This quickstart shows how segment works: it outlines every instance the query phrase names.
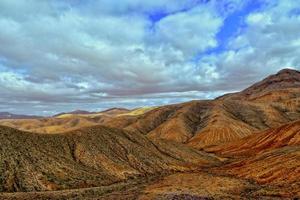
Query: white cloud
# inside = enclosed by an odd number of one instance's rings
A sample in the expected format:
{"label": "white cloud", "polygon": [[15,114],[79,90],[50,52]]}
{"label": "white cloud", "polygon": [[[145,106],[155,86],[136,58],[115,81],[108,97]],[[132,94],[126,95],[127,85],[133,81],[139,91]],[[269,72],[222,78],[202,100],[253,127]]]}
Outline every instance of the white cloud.
{"label": "white cloud", "polygon": [[167,45],[182,52],[186,57],[193,57],[196,53],[200,53],[210,48],[217,46],[216,35],[221,27],[222,25],[222,20],[210,7],[198,6],[186,12],[182,12],[170,15],[164,18],[155,25],[155,32],[158,42],[159,43]]}
{"label": "white cloud", "polygon": [[[300,37],[300,15],[291,15],[292,11],[298,8],[299,10],[300,0],[287,0],[285,1],[279,1],[275,4],[268,4],[262,9],[249,14],[245,19],[246,27],[240,31],[240,34],[230,40],[226,51],[212,55],[211,64],[217,67],[220,74],[222,74],[222,78],[218,80],[220,84],[219,88],[225,88],[234,87],[238,90],[246,87],[270,74],[274,73],[283,68],[289,68],[300,69],[300,45],[299,41]],[[229,80],[230,84],[227,83]]]}
{"label": "white cloud", "polygon": [[[218,54],[205,55],[198,61],[193,61],[193,57],[219,45],[216,36],[223,24],[225,18],[233,12],[241,9],[249,1],[233,0],[211,1],[199,4],[199,0],[186,1],[178,0],[154,0],[150,1],[130,0],[119,1],[101,0],[94,1],[66,0],[41,1],[37,0],[1,0],[0,5],[0,66],[1,93],[0,102],[4,103],[11,99],[15,100],[15,107],[28,103],[28,111],[34,105],[41,105],[43,110],[53,108],[78,108],[87,104],[89,108],[102,105],[110,106],[114,103],[126,106],[141,105],[145,102],[152,103],[181,101],[195,98],[207,98],[230,90],[236,90],[246,86],[251,82],[282,67],[294,66],[299,69],[299,29],[300,25],[299,17],[294,10],[300,1],[286,1],[277,5],[268,6],[263,10],[252,13],[244,20],[247,26],[236,39],[232,38],[225,51]],[[149,15],[161,15],[162,18],[154,23]],[[179,92],[185,97],[179,98]],[[138,101],[140,96],[145,101]]]}

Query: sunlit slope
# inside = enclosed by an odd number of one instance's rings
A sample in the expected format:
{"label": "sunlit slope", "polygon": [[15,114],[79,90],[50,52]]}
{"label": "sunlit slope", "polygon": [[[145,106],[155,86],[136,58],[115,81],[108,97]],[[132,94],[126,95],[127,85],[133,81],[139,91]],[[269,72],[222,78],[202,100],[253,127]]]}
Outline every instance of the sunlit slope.
{"label": "sunlit slope", "polygon": [[281,125],[295,120],[300,119],[300,104],[299,97],[295,97],[279,102],[256,102],[235,100],[231,99],[208,101],[194,101],[182,104],[160,107],[148,112],[129,123],[125,129],[142,133],[147,135],[152,138],[159,138],[166,139],[182,143],[186,143],[192,147],[199,148],[225,143],[241,139],[257,132]]}
{"label": "sunlit slope", "polygon": [[224,145],[222,145],[206,149],[207,151],[211,151],[219,153],[228,156],[239,156],[237,155],[246,156],[251,156],[264,151],[283,147],[288,146],[295,146],[300,145],[300,120],[292,123],[286,124],[277,128],[267,130],[260,133],[257,133],[245,138],[241,139],[241,140]]}
{"label": "sunlit slope", "polygon": [[284,196],[291,196],[300,195],[299,191],[300,185],[300,121],[291,123],[259,133],[254,134],[241,140],[227,144],[204,149],[207,151],[216,153],[222,156],[234,159],[233,162],[221,167],[214,169],[221,174],[230,174],[239,177],[253,180],[262,185],[267,185],[276,194]]}
{"label": "sunlit slope", "polygon": [[1,126],[2,125],[7,126],[21,130],[39,133],[54,133],[65,132],[73,130],[84,127],[93,126],[98,124],[98,120],[94,120],[82,117],[69,117],[67,118],[46,118],[40,119],[8,120],[4,120],[0,121]]}
{"label": "sunlit slope", "polygon": [[78,129],[80,128],[93,126],[98,125],[105,125],[111,127],[120,128],[124,128],[129,124],[135,121],[139,115],[141,115],[150,110],[154,108],[150,107],[147,107],[145,108],[140,108],[132,110],[117,108],[110,109],[99,113],[86,113],[82,111],[75,111],[71,113],[66,113],[60,114],[56,116],[47,118],[29,119],[12,119],[0,120],[1,125],[7,126],[21,130],[39,133],[45,133],[49,134],[66,132]]}
{"label": "sunlit slope", "polygon": [[231,94],[209,101],[194,101],[186,103],[160,107],[150,111],[141,116],[135,121],[125,128],[145,134],[150,137],[166,139],[188,144],[193,147],[201,149],[201,148],[225,143],[238,140],[260,131],[279,126],[283,124],[291,122],[300,118],[300,72],[293,70],[282,70],[276,74],[268,77],[260,82],[239,93]]}

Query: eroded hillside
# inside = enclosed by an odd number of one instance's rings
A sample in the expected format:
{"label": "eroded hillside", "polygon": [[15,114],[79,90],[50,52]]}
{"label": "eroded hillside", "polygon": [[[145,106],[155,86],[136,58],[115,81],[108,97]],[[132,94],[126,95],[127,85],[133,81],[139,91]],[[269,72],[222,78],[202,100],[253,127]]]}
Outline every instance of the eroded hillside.
{"label": "eroded hillside", "polygon": [[124,180],[130,177],[141,176],[172,171],[177,171],[188,170],[202,166],[216,165],[220,162],[217,157],[182,146],[166,142],[161,143],[157,143],[138,133],[130,133],[117,129],[108,128],[100,126],[82,129],[64,134],[43,135],[19,131],[11,128],[5,127],[0,128],[0,139],[1,143],[0,150],[1,159],[0,162],[1,178],[0,187],[2,192],[35,191],[55,190],[87,187],[107,185]]}
{"label": "eroded hillside", "polygon": [[0,181],[1,199],[194,199],[294,199],[300,198],[300,83],[300,73],[294,70],[283,70],[269,77],[239,93],[229,94],[213,100],[198,101],[130,111],[121,109],[108,110],[106,114],[100,113],[83,113],[62,114],[53,118],[13,120],[1,120],[2,124],[20,129],[21,130],[0,126],[0,170],[1,174]]}

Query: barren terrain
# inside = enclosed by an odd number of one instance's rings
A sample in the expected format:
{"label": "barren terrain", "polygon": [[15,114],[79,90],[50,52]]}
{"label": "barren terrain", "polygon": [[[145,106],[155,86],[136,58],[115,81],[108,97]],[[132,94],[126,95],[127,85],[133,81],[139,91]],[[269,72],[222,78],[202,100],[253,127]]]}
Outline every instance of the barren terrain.
{"label": "barren terrain", "polygon": [[9,119],[1,120],[0,135],[0,172],[0,199],[294,199],[300,198],[300,72],[293,70],[283,70],[238,93],[225,95],[214,100],[197,101],[151,108],[133,110],[113,109],[100,113],[63,113],[55,117],[36,119]]}

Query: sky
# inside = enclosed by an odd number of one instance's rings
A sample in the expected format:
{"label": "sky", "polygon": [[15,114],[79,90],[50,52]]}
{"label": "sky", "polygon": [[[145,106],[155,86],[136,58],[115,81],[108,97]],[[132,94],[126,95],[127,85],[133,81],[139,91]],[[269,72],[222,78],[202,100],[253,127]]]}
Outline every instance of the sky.
{"label": "sky", "polygon": [[162,105],[182,102],[197,99],[211,99],[223,94],[241,90],[269,75],[285,68],[300,69],[300,0],[124,0],[120,1],[114,0],[0,0],[0,110],[19,114],[52,115],[59,112],[66,112],[79,109],[93,111],[99,111],[107,108],[116,107],[137,108],[135,107]]}

